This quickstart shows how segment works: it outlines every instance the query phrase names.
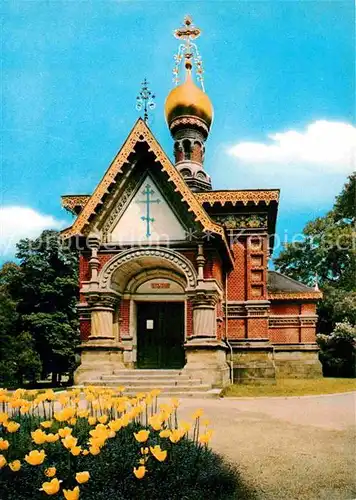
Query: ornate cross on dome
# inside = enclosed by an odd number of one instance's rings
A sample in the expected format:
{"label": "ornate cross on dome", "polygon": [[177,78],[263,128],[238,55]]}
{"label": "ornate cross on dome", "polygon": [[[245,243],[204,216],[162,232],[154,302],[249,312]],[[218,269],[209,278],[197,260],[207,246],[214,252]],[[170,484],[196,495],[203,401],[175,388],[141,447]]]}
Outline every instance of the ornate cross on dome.
{"label": "ornate cross on dome", "polygon": [[185,67],[191,69],[194,64],[195,67],[197,78],[200,83],[203,90],[204,90],[202,57],[200,55],[196,44],[192,41],[200,36],[201,30],[194,25],[190,16],[185,16],[183,26],[174,31],[174,36],[184,43],[179,44],[178,53],[174,56],[175,64],[173,71],[174,78],[172,79],[177,86],[179,82],[179,71],[180,65],[184,56],[185,63]]}

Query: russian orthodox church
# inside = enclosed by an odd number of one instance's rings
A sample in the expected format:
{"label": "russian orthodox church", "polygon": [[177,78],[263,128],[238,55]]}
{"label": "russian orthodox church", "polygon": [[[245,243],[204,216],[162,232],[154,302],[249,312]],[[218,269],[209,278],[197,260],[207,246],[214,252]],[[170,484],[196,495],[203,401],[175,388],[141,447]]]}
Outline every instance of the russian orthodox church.
{"label": "russian orthodox church", "polygon": [[[180,43],[175,69],[176,85],[165,100],[165,116],[173,141],[174,163],[168,158],[147,124],[147,91],[145,95],[145,118],[136,122],[123,145],[91,195],[67,195],[62,197],[63,206],[77,216],[74,223],[62,232],[62,237],[80,249],[80,300],[78,306],[81,337],[81,363],[75,374],[76,384],[114,381],[122,374],[142,370],[165,370],[177,385],[177,379],[198,381],[205,388],[221,387],[233,380],[240,382],[273,381],[278,377],[318,377],[321,372],[316,342],[316,304],[322,293],[268,268],[268,259],[272,255],[280,190],[213,190],[211,178],[204,168],[205,146],[213,120],[213,106],[203,88],[202,63],[194,40],[200,33],[187,16],[183,26],[174,32]],[[183,71],[185,82],[180,84],[178,78]]]}

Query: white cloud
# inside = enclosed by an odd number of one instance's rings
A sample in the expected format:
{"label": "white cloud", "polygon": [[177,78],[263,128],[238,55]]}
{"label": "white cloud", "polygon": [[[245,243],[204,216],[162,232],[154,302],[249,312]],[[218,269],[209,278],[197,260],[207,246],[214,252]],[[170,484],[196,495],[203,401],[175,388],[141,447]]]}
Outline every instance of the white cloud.
{"label": "white cloud", "polygon": [[268,142],[240,142],[228,149],[228,153],[246,164],[252,164],[256,166],[267,165],[276,172],[288,166],[296,166],[305,171],[321,171],[325,173],[342,173],[347,174],[355,169],[356,155],[356,127],[346,123],[320,120],[308,125],[304,131],[291,130],[268,135]]}
{"label": "white cloud", "polygon": [[19,206],[8,206],[4,207],[0,207],[0,257],[13,257],[16,250],[16,243],[23,238],[34,238],[40,235],[44,229],[59,229],[64,226],[64,222],[60,221],[49,215],[42,214],[30,208]]}

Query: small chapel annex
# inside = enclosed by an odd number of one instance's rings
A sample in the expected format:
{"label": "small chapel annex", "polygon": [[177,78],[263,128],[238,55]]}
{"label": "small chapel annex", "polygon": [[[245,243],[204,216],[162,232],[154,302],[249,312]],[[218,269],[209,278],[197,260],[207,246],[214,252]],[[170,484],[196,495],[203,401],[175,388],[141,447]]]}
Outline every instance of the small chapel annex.
{"label": "small chapel annex", "polygon": [[185,81],[175,86],[166,99],[165,116],[174,144],[174,163],[170,159],[155,138],[145,120],[138,119],[125,142],[91,195],[67,195],[62,197],[63,206],[77,216],[73,224],[61,233],[80,249],[80,299],[78,304],[81,338],[81,363],[75,374],[75,383],[80,384],[109,380],[124,370],[169,370],[168,374],[183,375],[199,381],[207,387],[223,387],[232,380],[240,382],[273,382],[278,377],[313,377],[321,374],[316,342],[316,304],[322,293],[267,268],[273,250],[279,190],[213,190],[211,178],[204,168],[205,145],[213,119],[213,109],[210,99],[201,87],[202,75],[201,61],[194,40],[200,33],[188,16],[182,27],[174,33],[181,43],[175,73],[183,72]]}

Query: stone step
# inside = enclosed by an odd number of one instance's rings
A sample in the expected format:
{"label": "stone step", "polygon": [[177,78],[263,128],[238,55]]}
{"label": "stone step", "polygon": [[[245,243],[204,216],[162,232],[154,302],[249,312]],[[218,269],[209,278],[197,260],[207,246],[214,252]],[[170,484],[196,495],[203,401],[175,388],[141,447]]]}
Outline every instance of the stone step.
{"label": "stone step", "polygon": [[163,384],[168,383],[173,385],[184,384],[198,384],[202,383],[202,380],[198,378],[192,378],[184,376],[175,378],[173,377],[145,377],[141,376],[119,377],[116,375],[102,375],[100,380],[116,383],[120,385],[127,385],[148,384],[153,386],[159,384]]}
{"label": "stone step", "polygon": [[144,376],[171,376],[177,376],[184,375],[184,371],[177,369],[120,369],[118,370],[114,370],[112,373],[116,375],[123,376],[131,375]]}
{"label": "stone step", "polygon": [[[177,385],[171,384],[159,385],[159,386],[146,383],[144,384],[142,383],[137,385],[125,387],[125,394],[143,392],[149,392],[155,388],[162,390],[162,394],[167,392],[171,393],[184,392],[201,392],[210,390],[212,388],[207,384],[181,384]],[[89,382],[85,382],[83,386],[90,386],[90,385],[116,388],[120,384],[116,382],[99,379],[100,380],[92,380]]]}

